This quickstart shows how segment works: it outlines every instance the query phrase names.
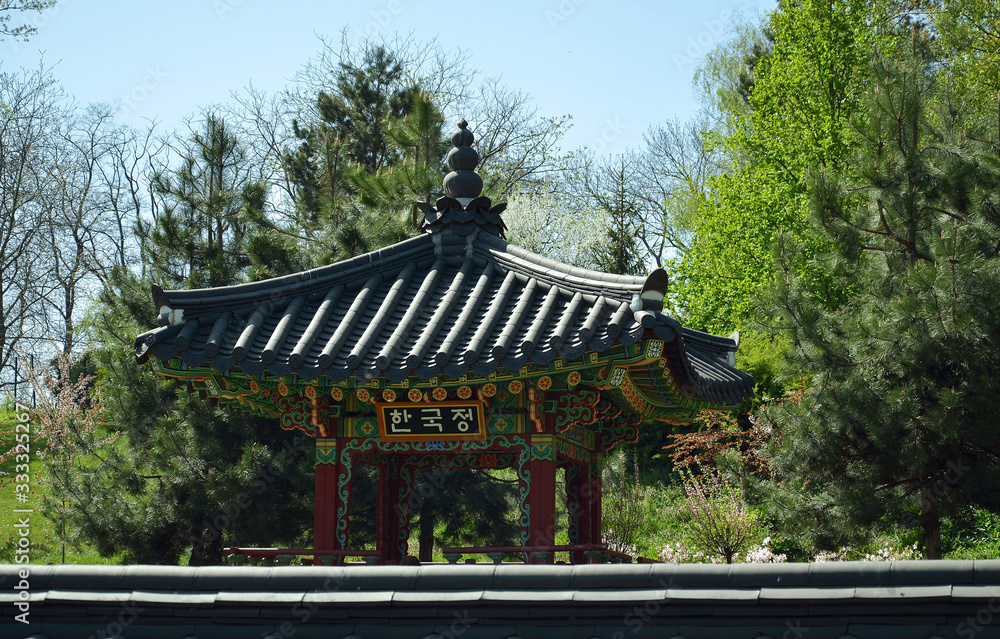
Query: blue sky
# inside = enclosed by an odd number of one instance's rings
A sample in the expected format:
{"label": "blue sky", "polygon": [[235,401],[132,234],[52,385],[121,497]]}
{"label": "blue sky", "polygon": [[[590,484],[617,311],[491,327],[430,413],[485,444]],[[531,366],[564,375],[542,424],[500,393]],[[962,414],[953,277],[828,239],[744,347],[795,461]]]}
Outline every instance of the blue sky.
{"label": "blue sky", "polygon": [[202,106],[228,101],[230,94],[250,84],[272,93],[286,86],[294,73],[320,50],[319,34],[336,40],[346,26],[352,39],[371,32],[411,34],[423,42],[436,36],[445,47],[466,49],[469,65],[531,95],[544,116],[573,115],[573,127],[562,145],[568,149],[584,146],[612,154],[641,144],[643,132],[650,126],[676,117],[686,119],[698,108],[692,97],[691,76],[698,58],[724,37],[723,29],[735,11],[752,16],[773,9],[775,0],[661,0],[561,0],[447,3],[412,0],[359,0],[352,2],[292,0],[279,4],[260,0],[176,0],[161,2],[61,0],[43,15],[24,14],[39,30],[28,43],[0,42],[0,59],[4,71],[37,66],[42,55],[68,92],[81,103],[121,102],[120,119],[138,126],[153,118],[169,129]]}

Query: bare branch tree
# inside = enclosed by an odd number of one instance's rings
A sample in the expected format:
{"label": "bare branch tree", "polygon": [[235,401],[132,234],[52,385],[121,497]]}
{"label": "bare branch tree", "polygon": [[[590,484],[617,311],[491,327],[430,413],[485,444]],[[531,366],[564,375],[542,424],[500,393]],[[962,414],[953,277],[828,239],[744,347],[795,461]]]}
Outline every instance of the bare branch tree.
{"label": "bare branch tree", "polygon": [[38,69],[16,73],[0,72],[0,220],[0,368],[6,367],[17,351],[33,338],[41,337],[37,326],[44,318],[41,313],[45,276],[39,241],[44,230],[45,172],[43,165],[49,158],[53,131],[67,115],[67,99],[45,66],[41,64]]}
{"label": "bare branch tree", "polygon": [[59,339],[62,353],[68,357],[74,350],[77,318],[88,302],[108,279],[113,267],[127,268],[135,262],[138,249],[134,241],[133,224],[143,205],[139,176],[132,169],[148,151],[133,130],[115,124],[113,106],[93,105],[66,119],[60,128],[52,132],[51,156],[42,168],[46,178],[45,198],[41,204],[44,212],[44,245],[48,268],[48,281],[42,296],[47,317],[46,334]]}
{"label": "bare branch tree", "polygon": [[295,117],[306,122],[320,119],[316,107],[316,98],[321,91],[332,94],[337,94],[336,75],[330,72],[344,65],[362,67],[366,54],[380,47],[392,53],[404,70],[400,86],[416,86],[431,95],[438,107],[450,118],[453,114],[455,105],[461,105],[469,96],[469,89],[479,71],[466,67],[466,51],[459,48],[448,50],[434,38],[425,42],[418,41],[413,34],[403,35],[363,37],[353,41],[348,30],[341,31],[339,44],[328,38],[320,37],[321,51],[293,76],[294,85],[288,91],[288,98],[293,106]]}
{"label": "bare branch tree", "polygon": [[479,172],[484,176],[484,192],[500,197],[509,196],[516,188],[522,192],[532,190],[537,193],[563,166],[558,144],[569,126],[570,116],[543,117],[529,95],[522,91],[512,89],[503,84],[499,78],[489,78],[477,87],[476,92],[464,103],[465,117],[472,125],[477,135],[476,145],[480,156]]}

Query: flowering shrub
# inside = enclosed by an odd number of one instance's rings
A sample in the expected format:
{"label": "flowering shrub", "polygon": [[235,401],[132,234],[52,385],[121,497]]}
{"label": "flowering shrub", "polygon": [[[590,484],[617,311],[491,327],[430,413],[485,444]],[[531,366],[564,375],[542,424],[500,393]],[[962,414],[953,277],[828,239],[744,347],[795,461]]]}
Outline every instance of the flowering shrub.
{"label": "flowering shrub", "polygon": [[756,516],[746,503],[740,490],[714,472],[696,477],[689,472],[685,477],[684,486],[687,495],[686,506],[691,518],[688,529],[691,540],[705,552],[721,555],[727,563],[732,563],[735,556],[750,544],[756,530]]}
{"label": "flowering shrub", "polygon": [[[44,460],[49,455],[61,458],[61,464],[71,464],[91,450],[99,449],[114,442],[119,433],[106,434],[101,432],[104,414],[101,389],[94,376],[83,372],[74,375],[74,370],[82,361],[61,353],[56,359],[54,367],[44,366],[30,372],[30,380],[39,402],[34,409],[36,424],[33,431],[46,443],[35,450],[38,458]],[[13,452],[16,448],[0,457],[0,462]]]}
{"label": "flowering shrub", "polygon": [[816,551],[813,556],[813,562],[827,562],[844,561],[849,549],[845,548],[842,548],[838,551]]}
{"label": "flowering shrub", "polygon": [[658,556],[659,560],[665,563],[703,563],[710,560],[713,564],[721,561],[713,557],[707,557],[702,551],[693,551],[681,542],[675,544],[667,543],[660,550]]}
{"label": "flowering shrub", "polygon": [[787,556],[784,554],[775,554],[770,547],[771,537],[765,537],[761,545],[748,551],[745,557],[745,563],[787,563]]}
{"label": "flowering shrub", "polygon": [[890,544],[885,545],[874,553],[866,554],[865,561],[887,561],[908,560],[921,559],[922,555],[916,543],[911,546],[902,546],[896,547]]}

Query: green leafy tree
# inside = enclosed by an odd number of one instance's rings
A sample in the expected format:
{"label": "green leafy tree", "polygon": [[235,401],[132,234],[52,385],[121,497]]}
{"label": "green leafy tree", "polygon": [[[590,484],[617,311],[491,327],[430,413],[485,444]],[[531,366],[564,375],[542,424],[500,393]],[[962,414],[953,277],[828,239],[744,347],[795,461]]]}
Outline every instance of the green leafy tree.
{"label": "green leafy tree", "polygon": [[[771,280],[771,248],[778,233],[794,234],[809,251],[822,249],[807,222],[807,175],[810,167],[821,166],[837,172],[856,138],[849,124],[851,116],[857,112],[864,82],[864,66],[876,47],[887,49],[891,24],[882,4],[854,0],[781,2],[768,18],[763,37],[745,38],[747,61],[742,79],[733,81],[733,70],[720,76],[728,79],[719,96],[719,108],[732,110],[722,115],[725,150],[732,167],[716,177],[707,196],[698,203],[691,243],[672,267],[671,304],[689,325],[719,333],[748,327],[756,296]],[[838,290],[817,282],[817,290],[836,297]],[[768,51],[767,38],[773,38],[773,49]]]}
{"label": "green leafy tree", "polygon": [[934,42],[940,58],[945,61],[938,73],[939,81],[948,84],[956,96],[955,101],[962,104],[968,120],[977,127],[987,127],[997,116],[996,96],[1000,90],[1000,6],[991,0],[939,0],[931,3],[934,28],[939,37]]}
{"label": "green leafy tree", "polygon": [[[941,521],[970,505],[996,512],[1000,505],[996,489],[1000,478],[1000,431],[995,418],[1000,408],[1000,391],[995,375],[1000,359],[995,345],[1000,336],[1000,217],[1000,164],[997,146],[976,141],[959,112],[938,95],[922,60],[915,52],[899,64],[878,57],[870,72],[870,89],[855,125],[860,143],[844,175],[820,166],[810,174],[810,220],[824,235],[829,250],[811,251],[789,233],[779,238],[777,285],[767,312],[775,315],[793,343],[794,361],[811,382],[802,400],[785,402],[765,413],[776,427],[775,465],[791,489],[785,497],[793,504],[801,522],[841,535],[841,540],[907,522],[907,512],[917,512],[927,558],[942,556]],[[814,273],[851,294],[835,308],[815,292]]]}

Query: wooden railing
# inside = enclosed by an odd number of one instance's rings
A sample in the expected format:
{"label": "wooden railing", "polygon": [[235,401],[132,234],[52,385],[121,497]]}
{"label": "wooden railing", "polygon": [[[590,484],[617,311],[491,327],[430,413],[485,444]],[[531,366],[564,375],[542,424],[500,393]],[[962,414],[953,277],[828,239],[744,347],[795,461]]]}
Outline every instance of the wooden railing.
{"label": "wooden railing", "polygon": [[360,557],[367,563],[377,563],[381,560],[382,552],[369,550],[337,550],[290,548],[249,548],[231,547],[223,549],[223,554],[236,559],[233,563],[241,563],[238,558],[274,563],[278,565],[288,565],[293,557],[300,556],[313,557],[312,561],[303,559],[303,564],[322,565],[335,565],[341,563],[343,559],[350,557]]}
{"label": "wooden railing", "polygon": [[568,545],[506,546],[482,547],[446,547],[442,549],[444,557],[451,563],[457,563],[464,554],[485,554],[496,564],[502,563],[503,559],[509,555],[523,555],[525,563],[547,563],[553,557],[555,552],[569,552],[571,557],[578,553],[582,553],[586,557],[586,561],[581,563],[594,563],[619,562],[628,563],[632,562],[632,556],[610,549],[604,544],[570,544]]}
{"label": "wooden railing", "polygon": [[[525,563],[534,564],[549,563],[557,552],[569,552],[573,563],[632,563],[633,556],[610,549],[604,544],[570,544],[558,545],[468,547],[446,547],[441,550],[447,562],[454,564],[459,562],[463,555],[486,555],[495,564],[501,564],[504,559],[512,555],[521,555]],[[366,564],[381,563],[383,552],[375,550],[350,550],[287,548],[254,548],[230,547],[222,551],[236,565],[247,563],[269,565],[289,565],[294,557],[302,557],[302,565],[341,565],[347,557],[361,557]],[[639,557],[635,561],[642,563],[650,560]]]}

